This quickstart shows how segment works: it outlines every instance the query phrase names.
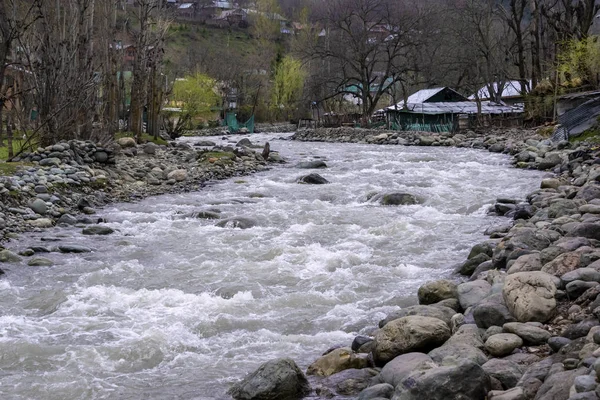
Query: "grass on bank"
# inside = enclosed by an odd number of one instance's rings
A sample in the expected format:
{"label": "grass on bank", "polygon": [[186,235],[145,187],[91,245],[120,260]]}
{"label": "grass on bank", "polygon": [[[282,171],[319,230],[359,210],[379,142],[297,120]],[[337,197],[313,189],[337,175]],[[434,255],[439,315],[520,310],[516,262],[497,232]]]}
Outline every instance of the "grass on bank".
{"label": "grass on bank", "polygon": [[[16,171],[22,167],[26,167],[31,165],[31,164],[19,162],[7,162],[8,158],[8,148],[5,140],[4,146],[0,146],[0,176],[10,176],[14,175]],[[24,144],[24,140],[13,140],[13,149],[15,154],[19,152]]]}
{"label": "grass on bank", "polygon": [[570,138],[570,142],[573,143],[579,143],[585,141],[591,143],[600,144],[600,126],[596,126],[596,127],[590,129],[584,132],[584,133],[577,137]]}

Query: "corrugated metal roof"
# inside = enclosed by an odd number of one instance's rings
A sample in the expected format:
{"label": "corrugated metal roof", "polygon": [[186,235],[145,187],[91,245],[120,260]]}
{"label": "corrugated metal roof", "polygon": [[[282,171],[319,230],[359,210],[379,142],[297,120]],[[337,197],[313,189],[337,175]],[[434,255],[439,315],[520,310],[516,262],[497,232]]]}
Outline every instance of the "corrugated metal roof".
{"label": "corrugated metal roof", "polygon": [[[393,111],[432,115],[443,114],[478,114],[477,102],[467,101],[464,102],[443,102],[421,103],[407,103],[405,108],[393,106],[387,108],[387,110]],[[491,103],[481,103],[481,114],[500,114],[521,113],[524,111],[522,107],[501,105],[489,102]]]}
{"label": "corrugated metal roof", "polygon": [[422,103],[424,102],[435,95],[446,88],[442,87],[439,87],[441,88],[435,88],[419,90],[419,91],[409,96],[407,100],[407,103]]}
{"label": "corrugated metal roof", "polygon": [[[516,80],[506,82],[501,95],[501,98],[520,97],[521,95],[521,90],[520,81]],[[480,99],[485,100],[490,99],[489,91],[487,85],[478,90],[478,94]],[[498,90],[498,82],[493,83],[493,90],[496,91]],[[468,97],[471,100],[475,100],[475,96],[474,94]],[[531,86],[531,79],[528,82],[528,90]]]}
{"label": "corrugated metal roof", "polygon": [[600,96],[600,91],[588,91],[584,92],[580,92],[567,94],[560,96],[559,95],[559,99],[566,99],[570,100],[579,99],[584,99],[590,97],[595,97]]}

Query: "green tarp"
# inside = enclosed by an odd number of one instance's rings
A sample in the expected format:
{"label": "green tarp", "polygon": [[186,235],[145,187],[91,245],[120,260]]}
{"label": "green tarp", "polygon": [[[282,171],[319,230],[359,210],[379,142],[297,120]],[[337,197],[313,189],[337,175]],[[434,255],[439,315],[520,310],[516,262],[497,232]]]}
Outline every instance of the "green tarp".
{"label": "green tarp", "polygon": [[228,112],[226,116],[224,123],[228,128],[231,133],[236,133],[242,128],[246,128],[249,133],[254,133],[254,115],[251,116],[249,120],[244,123],[240,123],[237,119],[236,114],[232,112]]}

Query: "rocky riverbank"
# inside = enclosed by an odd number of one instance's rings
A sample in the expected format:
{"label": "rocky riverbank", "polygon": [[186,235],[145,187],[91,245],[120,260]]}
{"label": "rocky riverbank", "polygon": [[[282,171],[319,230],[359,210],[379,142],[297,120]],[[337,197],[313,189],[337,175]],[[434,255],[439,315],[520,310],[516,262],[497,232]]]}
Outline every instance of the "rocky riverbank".
{"label": "rocky riverbank", "polygon": [[[257,149],[246,139],[236,145],[216,147],[214,143],[199,140],[195,146],[174,142],[166,146],[159,146],[152,143],[137,145],[132,138],[122,138],[110,146],[103,147],[93,143],[75,140],[58,144],[20,155],[16,161],[24,162],[24,166],[11,176],[0,176],[0,240],[6,240],[28,230],[47,228],[59,224],[89,224],[97,222],[98,218],[93,217],[96,208],[111,202],[136,200],[153,195],[197,190],[210,181],[249,174],[267,168],[268,162],[280,162],[276,152],[269,153],[267,161],[262,155],[262,148]],[[10,258],[10,251],[0,252],[0,262]]]}
{"label": "rocky riverbank", "polygon": [[236,399],[298,398],[302,397],[413,400],[483,399],[494,400],[579,400],[600,398],[600,186],[600,150],[588,144],[552,143],[531,131],[492,132],[485,134],[470,133],[458,135],[355,130],[343,128],[339,130],[300,131],[293,137],[297,140],[312,140],[390,144],[474,147],[513,155],[517,167],[547,170],[550,175],[521,203],[512,199],[499,199],[490,211],[506,216],[506,222],[488,230],[489,239],[473,247],[466,260],[456,267],[454,277],[425,284],[418,291],[419,305],[404,308],[382,320],[369,336],[358,336],[353,342],[335,346],[308,367],[305,375],[290,358],[269,361],[232,388],[229,393]]}
{"label": "rocky riverbank", "polygon": [[[296,131],[296,125],[288,123],[259,123],[255,125],[254,133],[287,133]],[[190,132],[195,136],[211,136],[226,135],[230,134],[230,133],[227,127],[218,127],[214,128],[209,128],[197,130]],[[241,128],[238,134],[249,134],[248,130],[245,128]]]}

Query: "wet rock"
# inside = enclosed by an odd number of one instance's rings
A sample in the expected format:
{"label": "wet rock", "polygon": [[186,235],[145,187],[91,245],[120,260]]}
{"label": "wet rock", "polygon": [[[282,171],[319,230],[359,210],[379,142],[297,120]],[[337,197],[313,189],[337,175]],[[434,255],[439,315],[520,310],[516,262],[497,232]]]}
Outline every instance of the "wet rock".
{"label": "wet rock", "polygon": [[391,321],[388,323],[375,334],[375,348],[373,354],[376,365],[384,365],[397,356],[406,353],[417,351],[428,351],[441,345],[451,336],[450,329],[446,323],[436,318],[415,316],[408,316]]}
{"label": "wet rock", "polygon": [[261,365],[258,369],[247,376],[240,382],[236,384],[227,391],[234,399],[245,400],[271,400],[291,398],[300,398],[310,392],[310,387],[306,378],[294,361],[288,358],[281,358],[283,359],[271,360]]}
{"label": "wet rock", "polygon": [[310,175],[303,176],[299,178],[298,179],[298,183],[311,184],[327,184],[330,182],[318,174],[308,174]]}
{"label": "wet rock", "polygon": [[437,280],[426,283],[418,289],[418,294],[419,304],[428,305],[436,303],[445,299],[457,297],[457,284],[448,280]]}
{"label": "wet rock", "polygon": [[82,230],[82,234],[87,235],[108,235],[114,233],[114,229],[111,228],[107,226],[97,225],[93,225],[95,226],[90,226],[85,228]]}
{"label": "wet rock", "polygon": [[320,160],[314,160],[316,161],[311,161],[299,162],[296,166],[297,168],[304,169],[316,169],[327,168],[327,164],[324,161]]}
{"label": "wet rock", "polygon": [[30,266],[53,266],[54,264],[52,260],[46,258],[40,257],[36,257],[28,261],[27,265]]}
{"label": "wet rock", "polygon": [[53,226],[53,222],[51,219],[47,218],[37,218],[39,219],[32,220],[28,220],[27,223],[32,226],[34,227],[41,228],[49,228]]}
{"label": "wet rock", "polygon": [[369,365],[369,361],[365,355],[358,355],[349,348],[338,348],[323,356],[318,359],[308,367],[307,375],[313,375],[326,377],[347,369],[358,369],[365,368]]}
{"label": "wet rock", "polygon": [[567,236],[574,237],[584,237],[589,239],[593,239],[600,240],[600,224],[595,223],[583,222],[585,223],[580,223],[574,226],[567,234]]}
{"label": "wet rock", "polygon": [[520,322],[526,322],[530,321],[545,322],[552,316],[556,308],[556,301],[554,297],[556,293],[556,287],[552,278],[549,274],[533,271],[535,272],[523,272],[512,274],[507,276],[503,290],[503,295],[507,306],[512,315]]}
{"label": "wet rock", "polygon": [[64,214],[57,220],[57,224],[59,224],[74,225],[78,223],[77,218],[69,214]]}
{"label": "wet rock", "polygon": [[66,244],[58,246],[58,250],[62,253],[87,253],[92,251],[90,248],[83,246],[71,244]]}
{"label": "wet rock", "polygon": [[14,263],[19,262],[21,261],[21,257],[20,257],[16,254],[10,251],[5,249],[6,250],[0,250],[0,262],[5,263]]}
{"label": "wet rock", "polygon": [[219,221],[215,226],[225,228],[233,228],[248,229],[253,227],[257,225],[257,221],[250,218],[242,217],[234,217],[223,220]]}
{"label": "wet rock", "polygon": [[600,325],[600,323],[596,320],[585,320],[578,323],[570,325],[562,332],[561,336],[572,340],[586,336],[587,336],[591,329],[596,326]]}
{"label": "wet rock", "polygon": [[474,272],[477,267],[491,258],[487,254],[481,253],[469,259],[468,259],[457,268],[456,272],[462,275],[471,276]]}
{"label": "wet rock", "polygon": [[571,342],[571,340],[567,338],[559,336],[549,338],[547,343],[554,352],[557,352],[563,347]]}
{"label": "wet rock", "polygon": [[413,205],[419,203],[418,199],[414,195],[407,193],[393,192],[395,193],[389,193],[383,194],[379,200],[380,204],[388,206],[407,205]]}

